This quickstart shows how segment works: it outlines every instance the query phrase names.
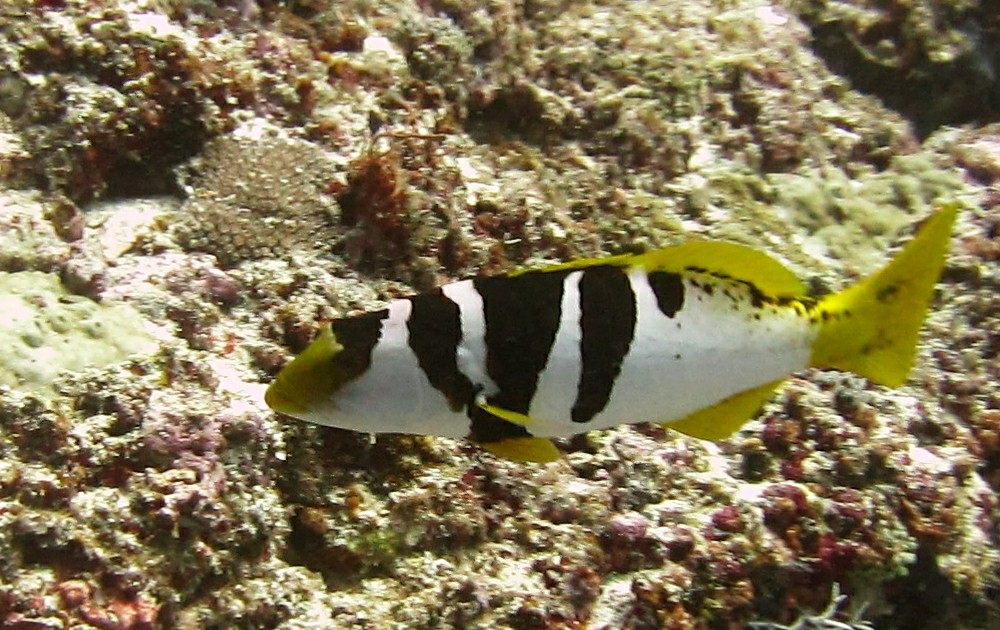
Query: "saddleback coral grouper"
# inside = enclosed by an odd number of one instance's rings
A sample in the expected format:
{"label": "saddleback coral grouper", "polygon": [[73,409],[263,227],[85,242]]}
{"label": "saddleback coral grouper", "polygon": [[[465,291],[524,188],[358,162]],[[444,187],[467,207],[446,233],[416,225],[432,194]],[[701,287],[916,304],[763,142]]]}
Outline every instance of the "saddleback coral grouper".
{"label": "saddleback coral grouper", "polygon": [[560,455],[549,439],[627,423],[655,422],[701,439],[724,439],[751,417],[786,376],[811,366],[851,371],[881,385],[900,386],[914,363],[918,334],[944,261],[957,208],[952,204],[935,212],[888,267],[844,291],[822,297],[809,297],[803,284],[777,261],[749,247],[725,242],[692,242],[642,254],[580,261],[506,275],[463,280],[420,295],[393,301],[385,309],[328,323],[314,342],[280,372],[266,393],[266,403],[276,411],[316,423],[360,431],[421,434],[470,439],[494,454],[525,461],[552,461]]}

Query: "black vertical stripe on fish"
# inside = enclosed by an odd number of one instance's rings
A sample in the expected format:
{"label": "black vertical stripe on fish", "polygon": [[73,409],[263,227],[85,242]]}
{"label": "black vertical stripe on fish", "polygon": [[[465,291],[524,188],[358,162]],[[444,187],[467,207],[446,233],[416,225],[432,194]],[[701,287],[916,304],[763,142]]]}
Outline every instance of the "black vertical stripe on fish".
{"label": "black vertical stripe on fish", "polygon": [[647,273],[647,278],[656,298],[659,310],[672,319],[683,306],[684,300],[684,291],[683,280],[679,274],[660,271],[655,271]]}
{"label": "black vertical stripe on fish", "polygon": [[585,269],[580,283],[581,371],[576,400],[571,411],[572,422],[581,423],[588,422],[607,405],[615,382],[634,336],[637,315],[635,295],[626,271],[618,267],[608,266],[596,266]]}
{"label": "black vertical stripe on fish", "polygon": [[539,376],[546,364],[559,326],[564,280],[568,272],[530,272],[513,278],[501,277],[487,277],[474,279],[474,286],[483,299],[487,372],[499,391],[488,400],[492,405],[526,415],[537,387]]}
{"label": "black vertical stripe on fish", "polygon": [[374,348],[381,336],[383,320],[389,316],[388,308],[358,316],[331,322],[332,331],[343,349],[337,356],[337,360],[332,363],[336,370],[335,381],[342,384],[358,377],[369,369]]}
{"label": "black vertical stripe on fish", "polygon": [[452,410],[457,412],[474,401],[475,389],[468,377],[460,371],[457,365],[457,350],[462,338],[460,307],[438,290],[410,298],[412,310],[407,323],[409,335],[408,345],[414,353],[421,368],[434,388],[441,392],[447,399]]}

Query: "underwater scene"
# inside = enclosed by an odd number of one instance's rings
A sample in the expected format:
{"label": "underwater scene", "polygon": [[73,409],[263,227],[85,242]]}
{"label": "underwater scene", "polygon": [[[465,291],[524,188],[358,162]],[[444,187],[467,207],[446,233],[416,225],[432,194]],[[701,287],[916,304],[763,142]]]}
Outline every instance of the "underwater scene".
{"label": "underwater scene", "polygon": [[1000,630],[1000,10],[996,0],[63,0],[0,1],[0,630],[304,629],[749,630]]}

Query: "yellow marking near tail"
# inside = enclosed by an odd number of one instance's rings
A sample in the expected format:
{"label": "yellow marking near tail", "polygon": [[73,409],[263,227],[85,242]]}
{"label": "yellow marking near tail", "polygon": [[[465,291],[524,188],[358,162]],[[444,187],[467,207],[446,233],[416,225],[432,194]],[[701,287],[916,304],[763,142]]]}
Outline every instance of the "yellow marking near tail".
{"label": "yellow marking near tail", "polygon": [[740,244],[726,242],[705,241],[686,243],[636,256],[635,264],[651,271],[662,271],[680,273],[699,269],[711,274],[750,284],[769,297],[783,297],[802,296],[806,294],[806,288],[793,273],[772,257],[762,252]]}

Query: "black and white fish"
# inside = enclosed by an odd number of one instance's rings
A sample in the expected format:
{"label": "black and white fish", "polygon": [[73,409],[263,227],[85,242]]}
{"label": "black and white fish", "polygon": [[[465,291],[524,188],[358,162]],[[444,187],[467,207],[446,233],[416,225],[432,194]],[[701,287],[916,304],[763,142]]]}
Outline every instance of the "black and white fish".
{"label": "black and white fish", "polygon": [[431,292],[391,302],[385,309],[328,323],[316,340],[281,372],[267,390],[266,402],[274,410],[315,423],[360,431],[423,434],[470,439],[495,454],[527,461],[551,461],[560,455],[548,437],[565,436],[625,423],[656,422],[702,439],[721,439],[731,434],[758,410],[778,384],[791,374],[811,366],[849,370],[882,385],[900,386],[914,363],[917,337],[944,261],[957,208],[950,205],[933,214],[904,250],[883,270],[838,294],[810,298],[801,282],[778,262],[753,248],[725,242],[693,242],[643,254],[573,262],[544,269],[458,281]]}

